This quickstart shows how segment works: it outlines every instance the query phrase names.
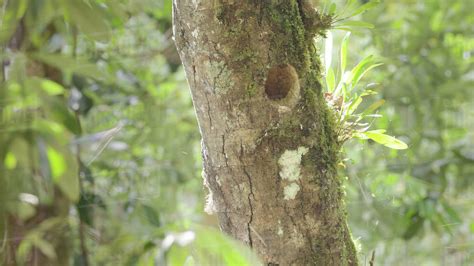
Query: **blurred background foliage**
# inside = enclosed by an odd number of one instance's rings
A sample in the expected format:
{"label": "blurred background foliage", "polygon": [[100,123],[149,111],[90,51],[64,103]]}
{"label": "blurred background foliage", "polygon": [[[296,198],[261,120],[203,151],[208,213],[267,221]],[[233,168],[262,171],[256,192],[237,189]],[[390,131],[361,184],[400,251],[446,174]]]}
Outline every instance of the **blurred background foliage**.
{"label": "blurred background foliage", "polygon": [[[7,265],[51,263],[81,265],[257,265],[257,261],[250,251],[218,232],[215,218],[203,212],[205,193],[202,185],[199,134],[187,85],[171,36],[171,0],[0,0],[0,36],[2,71],[0,93],[0,260]],[[473,3],[469,0],[422,0],[383,1],[373,9],[356,17],[376,27],[354,31],[348,49],[349,67],[372,53],[385,64],[365,76],[363,82],[379,93],[374,99],[383,98],[387,103],[379,110],[383,117],[373,122],[377,128],[383,128],[409,145],[409,150],[398,151],[354,140],[345,145],[340,176],[345,177],[350,226],[359,249],[361,264],[368,264],[374,253],[376,265],[469,265],[474,263],[474,198],[473,194],[474,160],[474,92],[474,28]],[[344,37],[344,31],[333,30],[335,39]],[[344,8],[346,1],[333,1],[338,8]]]}

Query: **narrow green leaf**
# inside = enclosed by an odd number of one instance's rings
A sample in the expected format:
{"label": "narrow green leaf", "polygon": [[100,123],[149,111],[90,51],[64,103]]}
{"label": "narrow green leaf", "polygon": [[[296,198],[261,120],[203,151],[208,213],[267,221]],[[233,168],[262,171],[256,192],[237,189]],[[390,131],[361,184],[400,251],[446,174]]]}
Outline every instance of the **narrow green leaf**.
{"label": "narrow green leaf", "polygon": [[371,1],[367,3],[366,3],[355,10],[349,17],[353,17],[362,13],[370,9],[371,9],[376,6],[381,2],[377,0],[373,0],[375,1]]}
{"label": "narrow green leaf", "polygon": [[333,42],[333,37],[331,31],[328,31],[325,43],[325,50],[324,55],[325,57],[324,64],[325,62],[326,76],[328,72],[330,67],[331,67],[332,54]]}
{"label": "narrow green leaf", "polygon": [[327,90],[328,92],[332,92],[334,90],[335,82],[335,76],[334,72],[332,68],[329,68],[329,69],[326,75],[326,80]]}
{"label": "narrow green leaf", "polygon": [[376,130],[371,130],[371,132],[383,134],[387,131],[384,129],[378,129]]}
{"label": "narrow green leaf", "polygon": [[358,107],[362,101],[363,100],[361,96],[357,97],[353,102],[352,101],[348,109],[348,114],[350,115],[354,113],[354,112]]}
{"label": "narrow green leaf", "polygon": [[361,115],[364,116],[371,114],[381,106],[385,103],[385,100],[383,99],[381,99],[373,103],[367,108],[363,111]]}
{"label": "narrow green leaf", "polygon": [[347,50],[348,42],[351,32],[347,32],[342,41],[340,55],[340,60],[341,72],[339,73],[344,73],[345,71],[347,60]]}
{"label": "narrow green leaf", "polygon": [[363,133],[361,134],[363,134],[376,142],[393,149],[406,149],[409,147],[405,143],[391,136],[381,133],[374,131],[368,131]]}
{"label": "narrow green leaf", "polygon": [[362,133],[364,132],[355,132],[353,135],[353,137],[359,139],[363,140],[367,140],[368,138],[367,136]]}
{"label": "narrow green leaf", "polygon": [[374,27],[374,25],[370,23],[361,21],[343,21],[334,26],[339,27],[356,28],[364,28],[373,29]]}
{"label": "narrow green leaf", "polygon": [[380,65],[380,63],[378,64],[374,63],[374,57],[373,55],[369,55],[362,60],[353,68],[351,72],[351,76],[347,79],[346,83],[351,83],[353,88],[355,87],[358,82],[367,71],[367,70]]}
{"label": "narrow green leaf", "polygon": [[378,63],[376,64],[370,65],[359,75],[355,76],[353,80],[352,87],[355,87],[360,80],[366,73],[372,69],[381,65],[383,65],[383,63]]}
{"label": "narrow green leaf", "polygon": [[327,13],[331,14],[335,14],[336,10],[336,5],[333,1],[333,4],[332,2],[329,8],[329,12]]}

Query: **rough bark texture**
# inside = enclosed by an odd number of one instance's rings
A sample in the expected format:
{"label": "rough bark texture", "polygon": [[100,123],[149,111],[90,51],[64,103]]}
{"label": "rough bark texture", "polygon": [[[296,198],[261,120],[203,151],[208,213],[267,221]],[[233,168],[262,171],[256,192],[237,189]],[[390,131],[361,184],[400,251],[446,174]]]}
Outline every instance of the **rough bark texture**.
{"label": "rough bark texture", "polygon": [[307,14],[308,6],[296,0],[267,1],[185,0],[174,0],[174,36],[188,79],[202,136],[203,172],[205,184],[209,189],[208,210],[217,214],[222,230],[243,241],[253,248],[267,265],[357,265],[356,253],[346,222],[341,182],[336,173],[339,149],[334,131],[333,118],[321,95],[318,56],[313,45],[313,33],[319,31],[317,13]]}

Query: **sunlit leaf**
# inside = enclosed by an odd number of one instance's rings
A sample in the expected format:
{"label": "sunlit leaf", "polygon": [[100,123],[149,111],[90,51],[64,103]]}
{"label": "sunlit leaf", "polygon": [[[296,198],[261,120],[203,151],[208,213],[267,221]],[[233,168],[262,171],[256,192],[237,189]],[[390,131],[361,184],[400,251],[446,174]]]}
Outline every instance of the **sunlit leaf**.
{"label": "sunlit leaf", "polygon": [[43,79],[41,82],[41,86],[44,91],[45,91],[50,95],[56,95],[63,94],[65,90],[63,86],[51,80]]}
{"label": "sunlit leaf", "polygon": [[14,154],[10,152],[8,152],[5,157],[4,164],[6,168],[10,170],[15,168],[17,164],[17,160]]}
{"label": "sunlit leaf", "polygon": [[[187,246],[173,245],[170,251],[172,256],[177,256],[172,260],[182,263],[188,259],[188,256],[192,254],[194,263],[197,265],[252,265],[262,265],[257,258],[248,248],[218,231],[210,228],[199,227],[194,231],[196,235],[194,241]],[[191,246],[193,251],[191,254],[190,251]],[[183,249],[180,251],[177,249]]]}
{"label": "sunlit leaf", "polygon": [[387,147],[394,149],[406,149],[409,147],[405,143],[391,136],[375,131],[369,131],[362,133],[362,134],[378,143],[379,143]]}
{"label": "sunlit leaf", "polygon": [[347,50],[348,42],[351,32],[348,32],[344,37],[341,44],[340,59],[341,73],[345,73],[346,64],[347,60]]}
{"label": "sunlit leaf", "polygon": [[332,68],[329,68],[329,69],[326,75],[326,83],[328,91],[331,92],[334,90],[335,82],[335,76],[334,72]]}
{"label": "sunlit leaf", "polygon": [[326,36],[325,45],[325,50],[324,54],[325,58],[324,62],[326,70],[326,74],[328,73],[329,69],[331,66],[332,55],[333,43],[333,39],[331,31],[328,31]]}
{"label": "sunlit leaf", "polygon": [[52,177],[55,182],[58,182],[61,177],[65,172],[67,166],[65,161],[62,155],[52,147],[47,147],[47,153],[48,159],[50,166]]}
{"label": "sunlit leaf", "polygon": [[331,3],[328,10],[328,14],[334,14],[336,11],[336,3],[332,2],[334,3]]}
{"label": "sunlit leaf", "polygon": [[53,139],[48,139],[46,144],[45,151],[41,151],[41,144],[40,147],[40,152],[44,152],[46,154],[47,160],[51,174],[51,177],[54,183],[64,194],[67,198],[73,202],[79,201],[80,191],[79,184],[78,167],[77,162],[67,146],[63,146],[57,145]]}

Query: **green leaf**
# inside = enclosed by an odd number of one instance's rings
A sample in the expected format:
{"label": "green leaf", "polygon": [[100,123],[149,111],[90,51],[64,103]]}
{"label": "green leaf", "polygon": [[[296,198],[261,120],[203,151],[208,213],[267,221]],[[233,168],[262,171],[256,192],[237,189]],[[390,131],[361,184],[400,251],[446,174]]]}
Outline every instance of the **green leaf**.
{"label": "green leaf", "polygon": [[335,76],[334,72],[332,68],[329,68],[329,69],[326,75],[326,83],[328,92],[332,92],[334,90],[335,82]]}
{"label": "green leaf", "polygon": [[409,147],[405,143],[391,136],[381,133],[372,130],[372,131],[363,132],[362,134],[363,134],[370,139],[374,140],[376,142],[393,149],[406,149]]}
{"label": "green leaf", "polygon": [[106,72],[101,69],[97,67],[97,65],[90,62],[84,58],[78,58],[76,59],[72,57],[60,54],[40,53],[29,54],[33,58],[49,65],[57,68],[64,73],[72,72],[77,74],[81,76],[88,77],[100,81],[108,81],[112,80]]}
{"label": "green leaf", "polygon": [[348,42],[351,32],[347,32],[342,41],[340,55],[340,60],[341,72],[341,76],[344,72],[346,67],[347,59],[347,50]]}
{"label": "green leaf", "polygon": [[331,67],[332,56],[333,42],[333,37],[331,31],[328,31],[327,34],[325,44],[325,50],[324,54],[325,58],[324,62],[326,70],[326,76],[328,72],[330,67]]}
{"label": "green leaf", "polygon": [[348,29],[355,28],[364,28],[373,29],[374,27],[374,25],[370,23],[361,21],[344,21],[342,22],[341,22],[336,25],[335,26],[336,29],[343,28],[350,28]]}
{"label": "green leaf", "polygon": [[160,218],[158,212],[152,207],[148,205],[144,204],[142,206],[146,217],[149,223],[154,226],[159,227],[161,226]]}
{"label": "green leaf", "polygon": [[328,14],[334,14],[336,11],[336,5],[333,1],[333,4],[332,2],[329,8]]}
{"label": "green leaf", "polygon": [[421,228],[424,222],[424,218],[419,216],[420,215],[416,214],[411,217],[410,222],[408,226],[402,236],[405,240],[412,238]]}
{"label": "green leaf", "polygon": [[200,265],[262,265],[258,259],[247,247],[228,237],[215,229],[205,228],[196,229],[196,238],[193,244],[194,254],[196,254],[196,261],[200,261]]}
{"label": "green leaf", "polygon": [[52,147],[47,147],[47,155],[50,166],[52,178],[53,178],[53,181],[58,182],[61,177],[65,172],[67,166],[65,161],[62,155]]}
{"label": "green leaf", "polygon": [[378,0],[375,0],[368,2],[358,8],[348,16],[351,17],[352,17],[360,14],[370,9],[371,9],[379,4],[381,2]]}
{"label": "green leaf", "polygon": [[443,25],[443,15],[444,15],[442,11],[440,10],[439,9],[431,18],[430,23],[431,29],[435,32],[439,32]]}
{"label": "green leaf", "polygon": [[380,63],[374,63],[374,55],[370,55],[366,57],[361,61],[352,69],[350,78],[348,78],[347,82],[352,84],[352,88],[354,88],[363,76],[368,71],[373,68],[378,66],[382,64]]}
{"label": "green leaf", "polygon": [[79,124],[76,118],[72,112],[68,108],[66,104],[63,99],[58,98],[54,97],[48,97],[43,100],[47,105],[47,112],[49,116],[50,114],[50,119],[62,125],[68,129],[72,133],[78,135],[82,132]]}
{"label": "green leaf", "polygon": [[169,265],[185,265],[187,259],[190,255],[190,253],[186,247],[182,247],[177,245],[173,245],[167,253],[167,257]]}
{"label": "green leaf", "polygon": [[362,101],[364,99],[360,96],[358,97],[354,100],[353,100],[349,106],[348,110],[348,114],[346,115],[350,115],[354,113],[354,112],[358,107]]}
{"label": "green leaf", "polygon": [[360,80],[366,73],[372,69],[381,65],[383,65],[383,63],[376,63],[378,64],[373,64],[369,66],[361,73],[355,77],[354,76],[352,87],[355,87]]}
{"label": "green leaf", "polygon": [[63,86],[51,80],[44,79],[41,81],[41,85],[42,89],[50,95],[58,95],[63,94],[65,90]]}
{"label": "green leaf", "polygon": [[9,40],[16,29],[19,21],[24,15],[27,9],[28,5],[28,0],[24,0],[8,1],[2,0],[4,1],[0,1],[0,44],[5,44]]}
{"label": "green leaf", "polygon": [[364,116],[371,114],[381,106],[385,103],[385,100],[383,99],[381,99],[373,103],[367,108],[363,111],[361,115]]}
{"label": "green leaf", "polygon": [[17,162],[17,160],[15,156],[12,152],[8,152],[5,157],[4,162],[5,167],[10,170],[16,168]]}
{"label": "green leaf", "polygon": [[53,139],[45,139],[47,144],[48,145],[38,145],[41,153],[45,154],[46,162],[49,166],[51,174],[51,178],[56,186],[57,186],[70,201],[75,202],[79,200],[80,192],[79,184],[78,167],[76,159],[70,151],[69,145],[57,145],[57,141]]}
{"label": "green leaf", "polygon": [[47,257],[51,259],[57,258],[56,257],[56,253],[54,248],[52,244],[38,236],[39,237],[34,237],[32,241],[34,246],[35,246]]}
{"label": "green leaf", "polygon": [[106,14],[101,6],[97,4],[92,1],[87,1],[87,3],[83,0],[63,0],[60,2],[64,3],[64,7],[66,8],[66,17],[76,25],[82,33],[95,40],[100,41],[105,41],[109,39],[110,33],[110,28],[106,20]]}

